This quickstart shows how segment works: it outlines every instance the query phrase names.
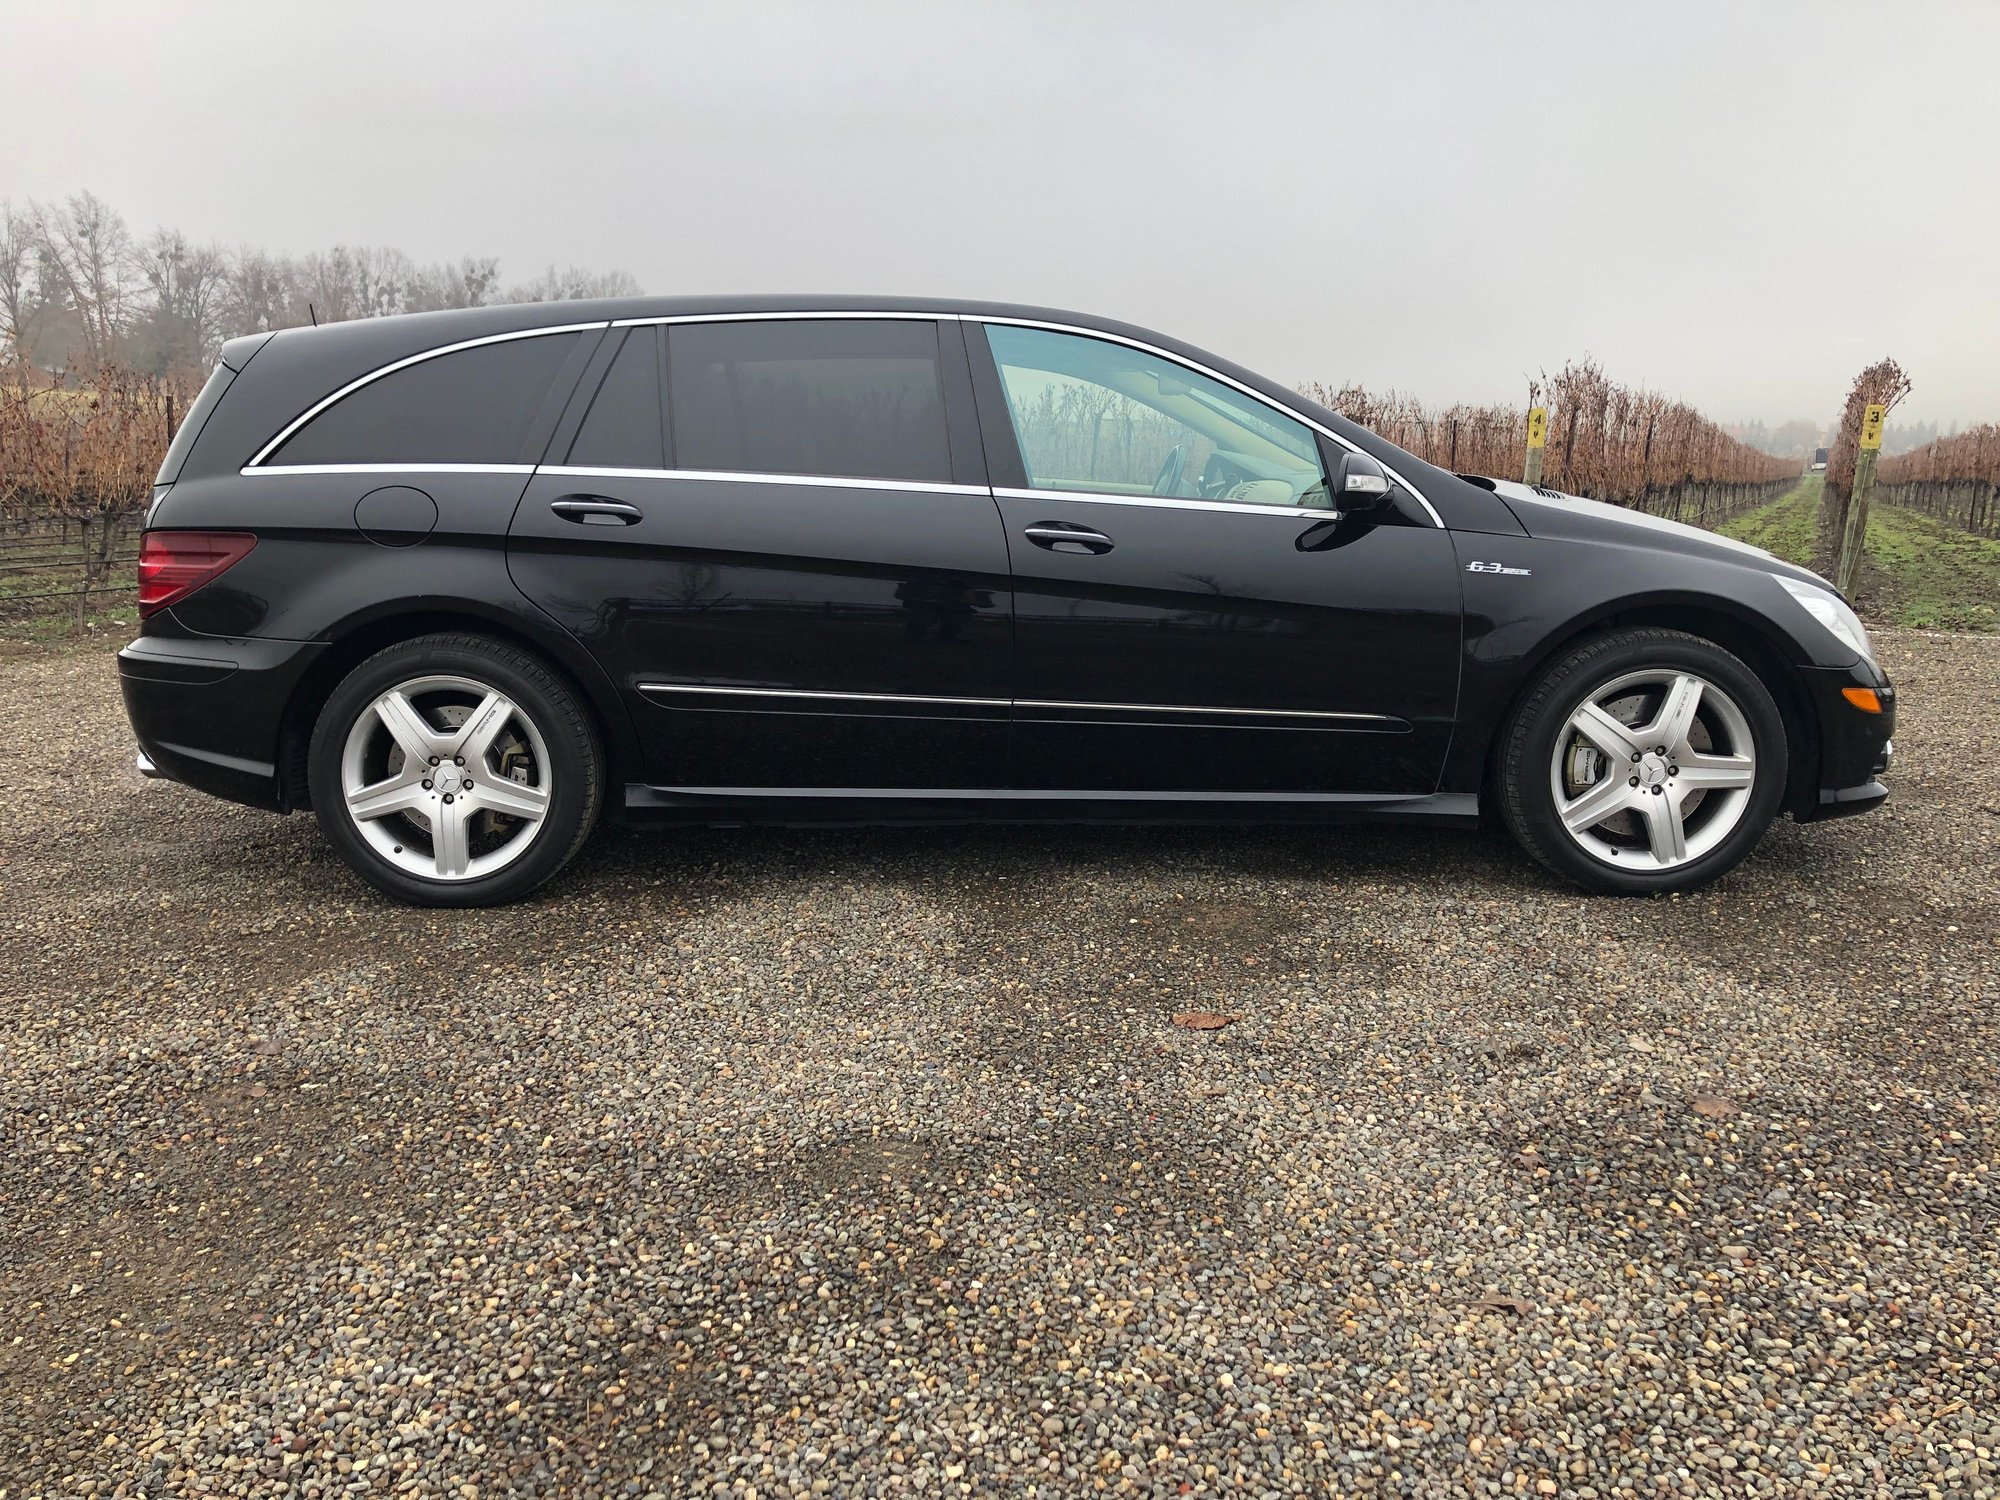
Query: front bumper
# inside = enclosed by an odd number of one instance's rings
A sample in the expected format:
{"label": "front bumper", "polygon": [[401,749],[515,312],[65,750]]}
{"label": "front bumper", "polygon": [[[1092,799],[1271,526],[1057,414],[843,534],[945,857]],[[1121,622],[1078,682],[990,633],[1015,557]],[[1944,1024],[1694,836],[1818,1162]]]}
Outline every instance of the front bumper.
{"label": "front bumper", "polygon": [[277,765],[284,711],[301,679],[325,646],[319,643],[234,638],[145,635],[131,642],[118,655],[121,692],[139,748],[137,769],[150,778],[176,781],[225,799],[277,811],[290,810]]}
{"label": "front bumper", "polygon": [[[1896,704],[1895,689],[1885,674],[1867,662],[1858,662],[1848,668],[1805,668],[1801,673],[1820,734],[1819,769],[1809,785],[1794,785],[1790,806],[1794,821],[1807,822],[1862,814],[1882,805],[1890,791],[1881,779],[1892,765]],[[1853,705],[1843,695],[1843,688],[1872,688],[1881,704],[1881,713],[1869,713]]]}

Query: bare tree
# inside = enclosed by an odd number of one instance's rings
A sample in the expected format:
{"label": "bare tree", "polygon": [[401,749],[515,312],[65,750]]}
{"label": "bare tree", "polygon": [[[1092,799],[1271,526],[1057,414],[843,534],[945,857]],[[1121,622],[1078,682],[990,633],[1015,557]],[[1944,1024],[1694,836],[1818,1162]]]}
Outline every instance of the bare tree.
{"label": "bare tree", "polygon": [[149,293],[149,305],[132,326],[127,358],[138,367],[158,375],[178,367],[206,365],[220,345],[229,272],[227,257],[220,247],[194,245],[178,230],[157,229],[147,238],[133,257]]}
{"label": "bare tree", "polygon": [[409,283],[404,310],[416,312],[487,305],[494,297],[498,283],[498,260],[491,257],[465,257],[455,263],[439,263],[418,268]]}
{"label": "bare tree", "polygon": [[366,315],[367,290],[362,263],[362,253],[337,244],[331,251],[310,253],[299,262],[300,289],[318,322],[342,321]]}
{"label": "bare tree", "polygon": [[631,275],[550,266],[540,277],[502,292],[498,259],[485,255],[421,264],[397,248],[342,246],[293,258],[246,246],[232,252],[194,242],[178,230],[158,228],[136,245],[119,214],[87,191],[56,205],[0,203],[0,348],[73,380],[92,381],[105,369],[123,365],[157,375],[207,364],[228,337],[303,324],[522,301],[628,296],[641,290]]}
{"label": "bare tree", "polygon": [[510,288],[500,300],[509,303],[537,302],[633,296],[639,294],[640,288],[635,279],[622,270],[594,273],[573,265],[560,269],[551,265],[539,276]]}
{"label": "bare tree", "polygon": [[87,372],[93,375],[112,361],[127,324],[132,262],[131,239],[121,215],[87,191],[73,196],[58,207],[36,209],[37,246],[44,263],[78,320]]}
{"label": "bare tree", "polygon": [[0,201],[0,346],[14,357],[25,358],[29,351],[38,304],[35,270],[36,238],[33,216],[29,211],[16,209],[11,202]]}
{"label": "bare tree", "polygon": [[299,290],[300,278],[296,265],[288,258],[245,247],[236,252],[231,261],[225,295],[224,325],[229,334],[240,334],[271,331],[308,320]]}

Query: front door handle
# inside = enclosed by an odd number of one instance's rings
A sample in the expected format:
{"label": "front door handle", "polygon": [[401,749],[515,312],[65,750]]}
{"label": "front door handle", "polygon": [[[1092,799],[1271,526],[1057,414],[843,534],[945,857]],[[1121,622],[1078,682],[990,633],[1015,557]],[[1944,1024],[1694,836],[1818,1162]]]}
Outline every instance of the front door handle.
{"label": "front door handle", "polygon": [[1072,523],[1044,522],[1030,525],[1024,529],[1024,535],[1035,544],[1048,550],[1061,552],[1100,555],[1113,550],[1114,540],[1104,533]]}
{"label": "front door handle", "polygon": [[642,519],[642,512],[635,505],[602,496],[577,494],[565,496],[550,503],[550,510],[563,519],[582,525],[632,525]]}

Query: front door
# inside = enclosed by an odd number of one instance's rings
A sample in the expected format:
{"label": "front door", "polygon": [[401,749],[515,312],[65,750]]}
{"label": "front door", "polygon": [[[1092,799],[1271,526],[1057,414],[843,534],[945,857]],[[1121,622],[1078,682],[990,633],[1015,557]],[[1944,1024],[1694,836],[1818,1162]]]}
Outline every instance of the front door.
{"label": "front door", "polygon": [[966,327],[991,472],[1011,548],[1016,618],[1016,719],[1011,761],[1017,787],[1119,792],[1429,794],[1437,786],[1455,709],[1460,618],[1452,540],[1415,507],[1331,521],[1322,438],[1287,412],[1183,364],[1116,340],[996,322]]}
{"label": "front door", "polygon": [[607,355],[601,382],[586,374],[574,411],[523,495],[509,537],[509,567],[519,587],[591,649],[626,696],[646,749],[648,782],[685,793],[997,786],[1004,775],[1012,642],[1006,539],[979,464],[961,339],[929,319],[765,319],[635,325]]}

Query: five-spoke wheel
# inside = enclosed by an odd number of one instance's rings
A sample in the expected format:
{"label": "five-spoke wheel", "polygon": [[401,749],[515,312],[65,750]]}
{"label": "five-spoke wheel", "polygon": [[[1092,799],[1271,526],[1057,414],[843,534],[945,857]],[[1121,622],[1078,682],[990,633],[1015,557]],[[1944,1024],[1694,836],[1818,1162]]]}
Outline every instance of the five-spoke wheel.
{"label": "five-spoke wheel", "polygon": [[1591,887],[1627,892],[1687,889],[1720,875],[1746,855],[1775,814],[1782,797],[1788,758],[1782,716],[1764,683],[1742,661],[1715,643],[1671,630],[1631,630],[1598,636],[1554,664],[1533,687],[1502,737],[1497,779],[1503,817],[1520,842],[1543,863]]}
{"label": "five-spoke wheel", "polygon": [[427,676],[397,684],[379,695],[348,732],[341,767],[345,808],[361,833],[383,857],[415,874],[441,880],[466,880],[489,874],[522,857],[540,831],[550,806],[551,770],[541,729],[501,691],[466,676]]}
{"label": "five-spoke wheel", "polygon": [[430,904],[471,905],[511,899],[553,874],[581,844],[601,800],[601,755],[588,720],[566,685],[544,663],[510,646],[475,636],[435,636],[390,648],[358,666],[329,698],[314,733],[309,774],[313,803],[321,823],[357,871],[389,893]]}
{"label": "five-spoke wheel", "polygon": [[1628,867],[1668,870],[1699,858],[1740,823],[1756,778],[1754,743],[1743,711],[1725,691],[1694,673],[1663,668],[1625,674],[1592,691],[1572,713],[1550,761],[1551,781],[1563,827],[1592,856]]}

